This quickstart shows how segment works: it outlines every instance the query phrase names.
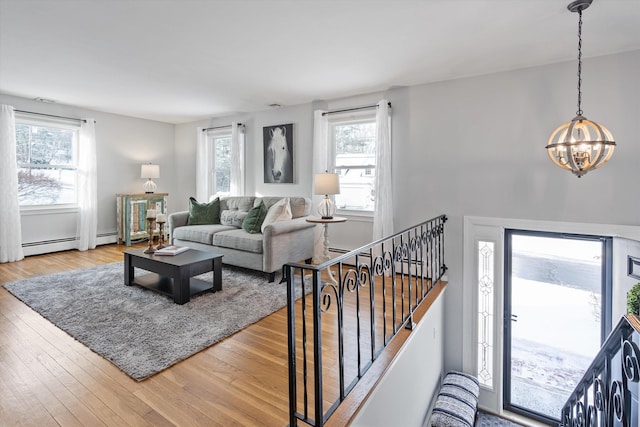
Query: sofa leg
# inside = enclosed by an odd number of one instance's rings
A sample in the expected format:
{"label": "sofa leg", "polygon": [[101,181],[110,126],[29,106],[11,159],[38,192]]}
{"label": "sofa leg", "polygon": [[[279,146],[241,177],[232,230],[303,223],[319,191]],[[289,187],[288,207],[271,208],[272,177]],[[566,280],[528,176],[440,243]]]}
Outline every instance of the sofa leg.
{"label": "sofa leg", "polygon": [[275,281],[275,272],[270,272],[272,273],[266,273],[267,278],[269,283],[271,283]]}

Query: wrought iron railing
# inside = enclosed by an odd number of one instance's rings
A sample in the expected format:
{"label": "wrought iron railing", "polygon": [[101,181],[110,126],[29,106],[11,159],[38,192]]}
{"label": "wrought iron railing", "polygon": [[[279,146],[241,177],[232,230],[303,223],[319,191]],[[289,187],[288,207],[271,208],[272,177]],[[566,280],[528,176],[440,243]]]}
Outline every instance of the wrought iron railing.
{"label": "wrought iron railing", "polygon": [[385,348],[402,328],[410,329],[414,326],[413,315],[416,309],[442,277],[447,268],[444,262],[444,224],[448,218],[442,215],[395,234],[334,258],[320,265],[288,264],[283,267],[288,289],[288,346],[290,426],[296,426],[299,420],[313,426],[323,426]]}
{"label": "wrought iron railing", "polygon": [[638,347],[640,336],[640,319],[635,316],[624,316],[610,334],[581,380],[578,384],[562,409],[560,425],[564,427],[611,427],[615,426],[632,427],[638,427],[638,383],[640,376],[640,351]]}

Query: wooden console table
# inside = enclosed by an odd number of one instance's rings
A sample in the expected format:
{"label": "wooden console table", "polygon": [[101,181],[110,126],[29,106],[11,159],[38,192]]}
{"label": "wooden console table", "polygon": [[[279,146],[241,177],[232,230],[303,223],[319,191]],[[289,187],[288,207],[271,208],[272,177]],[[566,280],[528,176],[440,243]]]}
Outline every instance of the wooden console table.
{"label": "wooden console table", "polygon": [[[156,214],[161,213],[166,214],[168,193],[140,193],[138,194],[117,194],[117,218],[118,244],[124,244],[131,247],[131,240],[147,239],[149,237],[147,229],[146,213],[148,209],[156,209]],[[151,234],[159,236],[159,230],[156,226],[156,230]]]}

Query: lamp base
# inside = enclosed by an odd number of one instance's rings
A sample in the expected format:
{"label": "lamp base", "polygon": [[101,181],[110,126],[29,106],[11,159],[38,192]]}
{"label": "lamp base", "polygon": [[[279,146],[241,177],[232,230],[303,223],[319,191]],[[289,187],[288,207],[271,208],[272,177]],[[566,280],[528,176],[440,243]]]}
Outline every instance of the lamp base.
{"label": "lamp base", "polygon": [[333,219],[333,215],[335,214],[336,210],[335,204],[329,199],[328,195],[325,195],[325,198],[319,203],[317,211],[321,218],[322,219]]}
{"label": "lamp base", "polygon": [[143,187],[145,191],[146,194],[149,194],[154,193],[157,187],[157,186],[150,178],[144,183]]}

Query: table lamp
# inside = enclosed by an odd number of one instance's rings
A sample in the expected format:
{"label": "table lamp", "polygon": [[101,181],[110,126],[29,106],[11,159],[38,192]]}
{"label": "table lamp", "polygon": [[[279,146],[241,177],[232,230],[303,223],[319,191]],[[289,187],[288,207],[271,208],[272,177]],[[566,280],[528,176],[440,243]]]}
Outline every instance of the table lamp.
{"label": "table lamp", "polygon": [[329,197],[329,195],[340,194],[339,179],[339,175],[335,173],[330,173],[326,172],[322,173],[316,174],[314,178],[314,193],[317,195],[323,195],[325,196],[318,206],[318,213],[322,219],[333,219],[336,210],[336,206]]}
{"label": "table lamp", "polygon": [[148,163],[150,164],[145,164],[141,165],[141,178],[147,178],[147,180],[144,184],[145,193],[152,193],[156,190],[157,186],[152,180],[152,178],[159,178],[159,165]]}

